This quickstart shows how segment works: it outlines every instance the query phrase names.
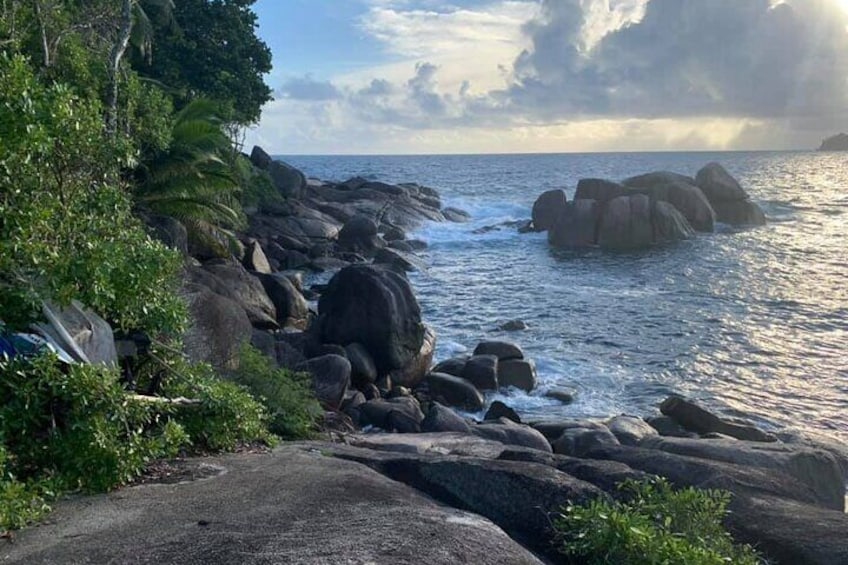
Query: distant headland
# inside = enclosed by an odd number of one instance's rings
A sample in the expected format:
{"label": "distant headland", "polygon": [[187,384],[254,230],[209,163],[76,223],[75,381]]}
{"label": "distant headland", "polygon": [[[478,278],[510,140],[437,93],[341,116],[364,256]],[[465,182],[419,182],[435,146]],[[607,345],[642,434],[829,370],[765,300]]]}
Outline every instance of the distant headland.
{"label": "distant headland", "polygon": [[848,151],[848,134],[840,133],[824,140],[818,150],[821,151]]}

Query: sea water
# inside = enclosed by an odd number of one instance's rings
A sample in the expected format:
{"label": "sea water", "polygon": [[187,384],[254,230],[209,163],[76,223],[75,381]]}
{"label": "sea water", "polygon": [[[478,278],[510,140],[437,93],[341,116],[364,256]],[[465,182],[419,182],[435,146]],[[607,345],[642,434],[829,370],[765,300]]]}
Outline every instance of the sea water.
{"label": "sea water", "polygon": [[[517,342],[538,365],[540,387],[530,395],[513,390],[489,398],[504,400],[526,418],[603,417],[623,413],[646,415],[656,412],[658,403],[671,393],[683,394],[726,416],[745,418],[768,428],[789,426],[848,435],[848,154],[804,152],[728,152],[437,156],[301,156],[281,157],[312,177],[336,181],[358,176],[389,182],[415,182],[438,189],[444,205],[466,209],[474,217],[468,224],[430,223],[411,235],[430,243],[423,255],[430,268],[410,275],[425,319],[438,332],[437,361],[469,351],[482,339],[506,339]],[[654,170],[670,170],[692,176],[709,161],[721,162],[764,209],[770,223],[764,227],[739,230],[719,225],[715,234],[700,234],[693,240],[635,253],[572,252],[550,249],[545,234],[519,234],[513,227],[475,234],[479,228],[530,217],[533,200],[546,189],[564,188],[570,199],[580,177],[622,178]],[[551,387],[575,390],[575,403],[566,406],[543,395]],[[513,334],[495,330],[500,322],[522,319],[530,328]]]}

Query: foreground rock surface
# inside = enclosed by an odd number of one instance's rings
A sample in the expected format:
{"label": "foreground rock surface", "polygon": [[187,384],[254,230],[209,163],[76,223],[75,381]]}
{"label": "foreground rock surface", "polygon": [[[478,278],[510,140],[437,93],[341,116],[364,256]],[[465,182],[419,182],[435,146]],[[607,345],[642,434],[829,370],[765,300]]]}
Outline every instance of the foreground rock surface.
{"label": "foreground rock surface", "polygon": [[107,495],[76,498],[59,504],[49,524],[20,532],[15,543],[0,546],[0,559],[3,563],[50,564],[82,563],[197,564],[287,563],[292,564],[345,563],[405,564],[422,563],[537,564],[542,563],[485,517],[445,507],[405,485],[389,479],[357,463],[331,458],[305,446],[289,445],[270,454],[221,457],[198,462],[219,472],[215,477],[182,484],[139,486]]}

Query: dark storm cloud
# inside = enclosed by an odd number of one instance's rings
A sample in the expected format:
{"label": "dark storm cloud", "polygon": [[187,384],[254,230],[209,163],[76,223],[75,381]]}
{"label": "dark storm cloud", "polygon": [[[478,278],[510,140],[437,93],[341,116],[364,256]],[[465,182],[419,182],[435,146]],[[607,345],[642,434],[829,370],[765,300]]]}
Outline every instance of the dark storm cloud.
{"label": "dark storm cloud", "polygon": [[533,46],[518,58],[514,67],[515,83],[504,92],[514,112],[542,120],[570,117],[643,117],[647,118],[709,116],[812,119],[845,113],[848,69],[848,21],[835,0],[788,0],[784,2],[765,0],[650,0],[642,19],[607,35],[589,50],[583,49],[584,7],[580,0],[545,0],[541,18],[525,26]]}

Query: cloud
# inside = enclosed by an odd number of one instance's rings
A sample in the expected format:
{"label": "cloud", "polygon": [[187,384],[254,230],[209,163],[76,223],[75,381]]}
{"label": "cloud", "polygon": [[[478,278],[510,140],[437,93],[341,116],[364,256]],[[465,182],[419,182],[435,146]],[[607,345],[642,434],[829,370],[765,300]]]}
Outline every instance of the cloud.
{"label": "cloud", "polygon": [[304,152],[333,152],[332,143],[349,143],[337,151],[351,152],[403,152],[442,151],[507,151],[734,148],[809,147],[848,115],[848,16],[836,0],[602,0],[474,1],[473,7],[458,7],[446,0],[368,0],[370,7],[357,26],[381,43],[394,62],[318,82],[309,76],[287,80],[279,89],[282,100],[265,114],[264,122]]}
{"label": "cloud", "polygon": [[275,94],[279,98],[285,98],[293,100],[308,101],[325,101],[338,99],[342,97],[342,94],[336,86],[328,81],[318,81],[308,76],[290,78],[286,81],[277,89]]}
{"label": "cloud", "polygon": [[[621,20],[621,27],[609,32],[586,49],[584,30],[588,13],[585,2],[577,0],[545,0],[541,17],[525,26],[533,45],[515,61],[515,82],[507,92],[516,109],[543,121],[564,116],[676,117],[711,116],[765,118],[806,117],[841,114],[848,101],[845,78],[848,73],[848,20],[834,0],[788,0],[776,3],[772,0],[650,0],[639,19]],[[596,8],[606,2],[592,2]]]}

